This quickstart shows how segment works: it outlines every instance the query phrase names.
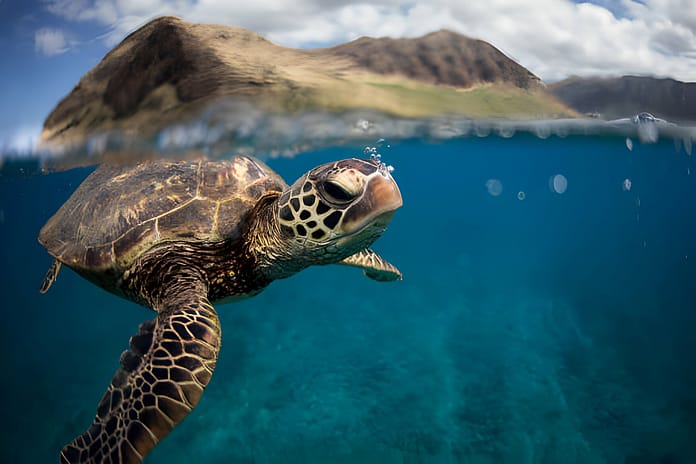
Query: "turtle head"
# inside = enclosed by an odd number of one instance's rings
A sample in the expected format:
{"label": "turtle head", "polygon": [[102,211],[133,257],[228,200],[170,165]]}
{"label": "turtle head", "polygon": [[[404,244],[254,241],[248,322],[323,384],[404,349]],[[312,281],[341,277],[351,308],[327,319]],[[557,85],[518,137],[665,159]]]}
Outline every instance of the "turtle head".
{"label": "turtle head", "polygon": [[276,212],[282,241],[288,249],[293,250],[293,259],[310,261],[306,264],[325,264],[337,262],[369,246],[387,227],[396,209],[402,205],[402,198],[398,187],[386,165],[377,159],[346,159],[316,167],[300,178],[278,197]]}

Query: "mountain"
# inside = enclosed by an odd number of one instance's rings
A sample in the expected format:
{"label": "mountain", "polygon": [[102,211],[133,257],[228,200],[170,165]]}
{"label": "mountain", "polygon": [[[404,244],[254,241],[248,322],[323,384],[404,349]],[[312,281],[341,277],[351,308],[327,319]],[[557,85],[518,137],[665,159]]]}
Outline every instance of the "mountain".
{"label": "mountain", "polygon": [[306,50],[281,47],[248,30],[227,26],[189,23],[174,17],[163,17],[154,20],[129,35],[88,72],[46,118],[41,138],[45,142],[79,141],[90,133],[117,129],[127,133],[146,134],[191,116],[213,102],[229,97],[247,100],[265,110],[291,112],[311,110],[338,111],[350,109],[368,109],[404,117],[422,117],[445,113],[479,117],[506,117],[525,118],[571,116],[576,114],[547,91],[540,79],[487,43],[447,31],[440,31],[415,39],[363,38],[331,48]]}
{"label": "mountain", "polygon": [[346,44],[339,45],[327,51],[336,55],[350,57],[358,66],[381,75],[401,75],[418,81],[461,88],[466,88],[485,83],[499,83],[510,84],[523,89],[538,88],[543,85],[540,79],[525,68],[513,61],[487,42],[470,38],[447,30],[441,30],[416,39],[370,38],[364,37]]}
{"label": "mountain", "polygon": [[670,79],[661,79],[650,77],[625,76],[618,78],[585,78],[573,77],[551,85],[548,88],[560,99],[578,112],[599,114],[603,119],[613,119],[631,116],[643,112],[648,112],[658,117],[675,122],[696,122],[696,83],[686,83]]}

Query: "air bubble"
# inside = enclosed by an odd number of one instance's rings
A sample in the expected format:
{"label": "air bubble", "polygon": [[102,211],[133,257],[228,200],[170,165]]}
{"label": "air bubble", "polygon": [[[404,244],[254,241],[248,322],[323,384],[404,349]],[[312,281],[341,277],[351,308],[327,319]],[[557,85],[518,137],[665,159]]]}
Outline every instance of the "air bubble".
{"label": "air bubble", "polygon": [[366,131],[370,130],[371,123],[367,120],[363,119],[359,119],[355,124],[355,128],[359,130]]}
{"label": "air bubble", "polygon": [[513,125],[501,124],[496,129],[496,131],[499,136],[503,138],[511,138],[515,133],[515,129]]}
{"label": "air bubble", "polygon": [[568,183],[566,177],[561,174],[557,174],[552,176],[549,181],[550,189],[554,192],[558,194],[563,194],[567,189]]}
{"label": "air bubble", "polygon": [[503,186],[500,180],[496,179],[488,179],[485,184],[487,190],[490,195],[496,197],[501,194],[503,190]]}
{"label": "air bubble", "polygon": [[646,122],[639,122],[637,128],[639,138],[642,143],[656,143],[659,137],[658,127],[654,121],[648,121]]}
{"label": "air bubble", "polygon": [[551,129],[548,124],[547,124],[540,123],[534,127],[535,134],[538,138],[543,139],[547,139],[551,134]]}
{"label": "air bubble", "polygon": [[521,201],[522,201],[526,199],[526,195],[524,191],[519,191],[517,195],[517,199]]}
{"label": "air bubble", "polygon": [[622,190],[626,191],[630,191],[632,186],[632,183],[630,179],[627,178],[622,181]]}
{"label": "air bubble", "polygon": [[491,129],[489,126],[482,122],[478,122],[475,126],[474,128],[474,132],[476,136],[481,138],[488,137],[490,134]]}

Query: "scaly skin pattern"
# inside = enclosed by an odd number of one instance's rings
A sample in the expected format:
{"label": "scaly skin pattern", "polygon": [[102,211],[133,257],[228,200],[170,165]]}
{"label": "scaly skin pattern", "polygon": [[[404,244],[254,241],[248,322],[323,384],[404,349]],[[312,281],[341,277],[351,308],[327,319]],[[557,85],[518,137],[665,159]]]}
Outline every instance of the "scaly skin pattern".
{"label": "scaly skin pattern", "polygon": [[157,313],[155,319],[141,324],[139,332],[130,339],[130,348],[121,355],[121,364],[98,406],[96,416],[91,427],[62,449],[61,464],[140,463],[146,454],[196,407],[213,373],[221,343],[221,331],[218,318],[211,302],[227,296],[253,295],[265,287],[270,281],[257,273],[251,250],[237,243],[203,243],[171,242],[153,248],[137,259],[121,280],[121,290],[128,298],[153,308]]}
{"label": "scaly skin pattern", "polygon": [[154,319],[141,324],[139,332],[130,339],[130,348],[121,355],[121,364],[97,408],[97,414],[91,427],[61,450],[61,464],[140,463],[146,454],[196,407],[213,373],[221,343],[221,331],[218,318],[211,302],[227,296],[255,294],[271,282],[254,271],[254,260],[247,248],[236,243],[201,243],[171,242],[153,248],[137,259],[121,280],[121,291],[129,298],[152,308],[158,313]]}
{"label": "scaly skin pattern", "polygon": [[189,273],[168,278],[169,287],[163,293],[156,319],[141,324],[139,332],[131,338],[130,349],[121,355],[121,364],[99,404],[93,426],[62,449],[60,457],[61,463],[97,464],[102,463],[137,463],[196,406],[213,374],[221,343],[221,330],[216,312],[206,297],[207,287],[199,272]]}

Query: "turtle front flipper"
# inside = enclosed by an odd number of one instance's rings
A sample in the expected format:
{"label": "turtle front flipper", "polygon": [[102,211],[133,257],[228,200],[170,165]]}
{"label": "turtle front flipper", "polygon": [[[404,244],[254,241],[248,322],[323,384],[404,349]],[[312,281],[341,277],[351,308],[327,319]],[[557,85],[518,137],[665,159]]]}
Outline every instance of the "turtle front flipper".
{"label": "turtle front flipper", "polygon": [[389,281],[402,280],[402,274],[395,266],[384,259],[375,252],[368,248],[352,255],[339,262],[339,264],[354,266],[362,268],[365,275],[370,278],[377,281]]}
{"label": "turtle front flipper", "polygon": [[85,433],[77,437],[61,451],[61,463],[97,464],[102,463],[137,463],[195,407],[213,374],[221,342],[221,332],[217,314],[207,298],[205,285],[201,282],[187,283],[186,287],[168,294],[159,307],[157,318],[141,324],[139,332],[130,339],[130,348],[121,355],[121,364],[99,404],[93,424]]}

